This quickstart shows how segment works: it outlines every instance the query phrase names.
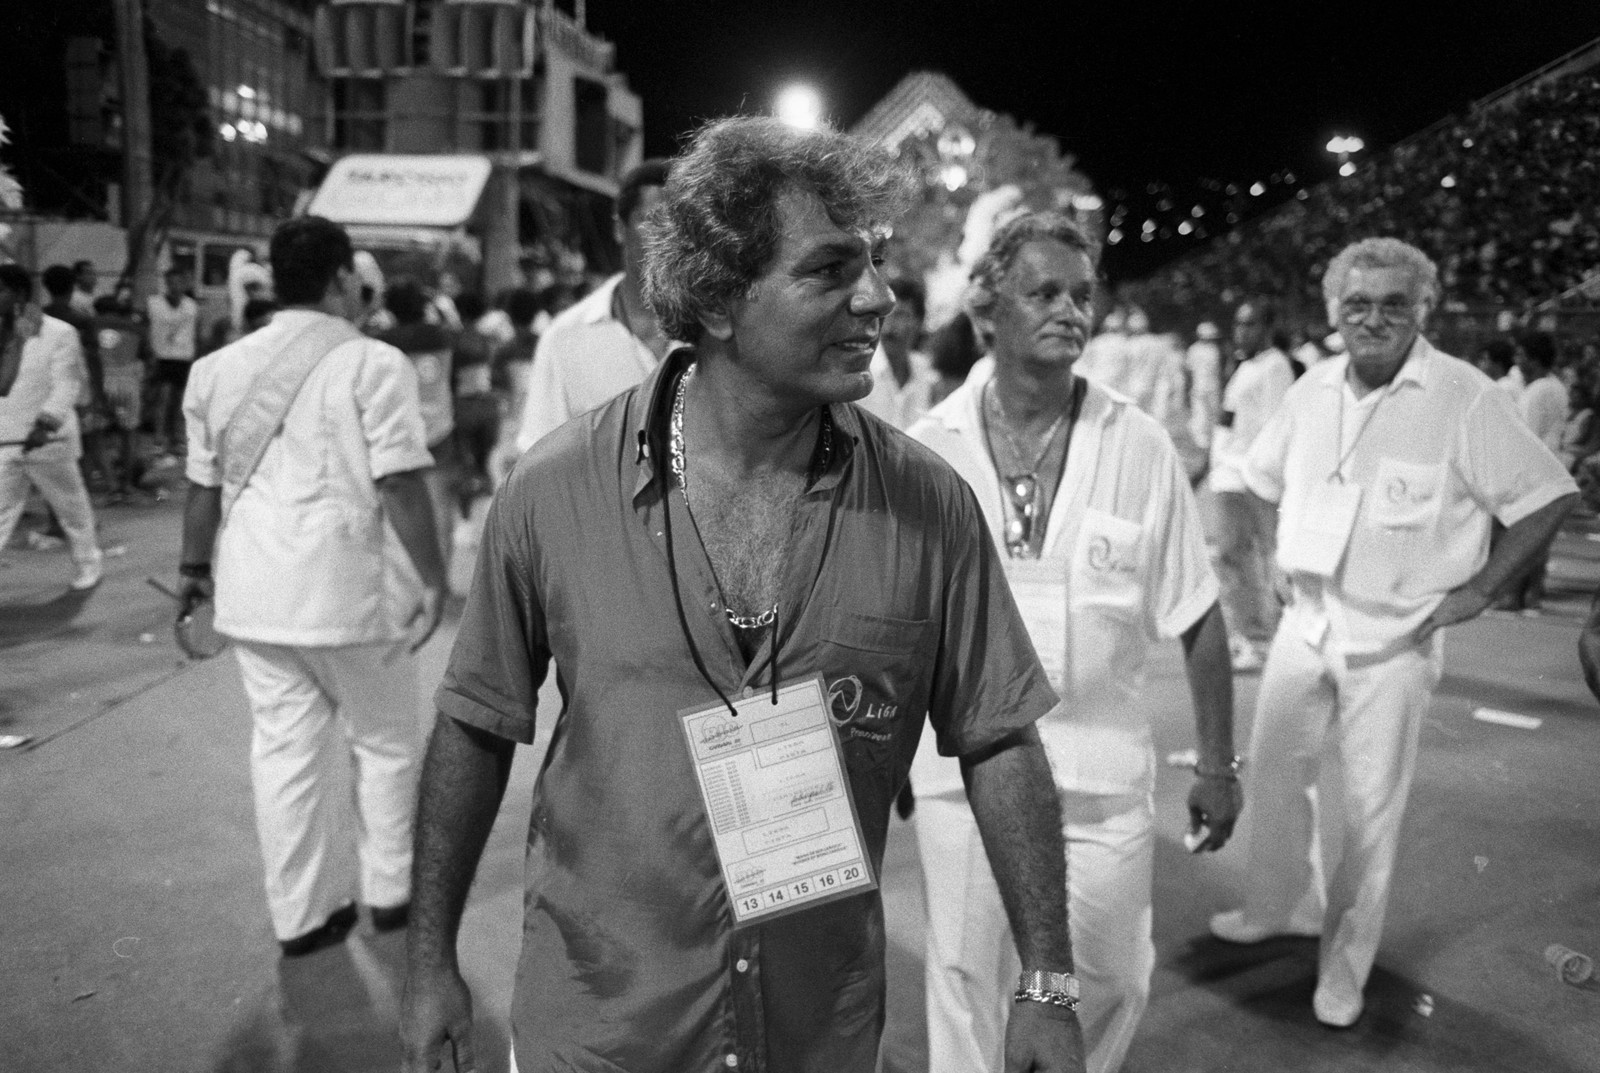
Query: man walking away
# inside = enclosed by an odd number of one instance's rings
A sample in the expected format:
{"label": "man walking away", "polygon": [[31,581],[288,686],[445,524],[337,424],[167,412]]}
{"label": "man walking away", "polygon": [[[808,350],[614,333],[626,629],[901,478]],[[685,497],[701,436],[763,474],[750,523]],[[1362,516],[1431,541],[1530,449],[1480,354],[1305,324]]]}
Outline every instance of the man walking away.
{"label": "man walking away", "polygon": [[[251,774],[272,927],[285,956],[299,956],[344,938],[357,919],[356,900],[369,906],[378,931],[404,925],[410,900],[411,833],[420,747],[415,651],[438,623],[444,592],[444,570],[422,474],[431,467],[413,365],[398,349],[359,334],[350,323],[363,311],[348,235],[329,220],[307,216],[280,225],[270,243],[275,291],[285,306],[268,325],[197,363],[185,400],[190,439],[186,468],[190,483],[179,568],[186,602],[216,596],[216,631],[232,639],[253,718]],[[353,771],[355,790],[350,797],[344,771]]]}

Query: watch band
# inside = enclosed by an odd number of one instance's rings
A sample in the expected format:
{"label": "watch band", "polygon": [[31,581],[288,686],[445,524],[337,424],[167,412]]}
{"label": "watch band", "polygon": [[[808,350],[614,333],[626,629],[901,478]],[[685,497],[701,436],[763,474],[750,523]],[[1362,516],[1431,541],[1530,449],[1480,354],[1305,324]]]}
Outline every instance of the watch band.
{"label": "watch band", "polygon": [[1020,974],[1014,998],[1016,1002],[1031,1001],[1075,1010],[1080,1000],[1079,980],[1073,974],[1029,970]]}
{"label": "watch band", "polygon": [[1204,778],[1220,778],[1236,782],[1245,762],[1240,756],[1234,755],[1223,770],[1208,769],[1201,763],[1196,763],[1195,770],[1197,776]]}

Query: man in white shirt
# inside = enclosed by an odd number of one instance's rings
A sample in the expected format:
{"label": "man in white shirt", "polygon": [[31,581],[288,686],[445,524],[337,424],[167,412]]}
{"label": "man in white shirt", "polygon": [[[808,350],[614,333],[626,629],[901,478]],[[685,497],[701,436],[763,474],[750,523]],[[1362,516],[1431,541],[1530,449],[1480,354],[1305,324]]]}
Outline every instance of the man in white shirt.
{"label": "man in white shirt", "polygon": [[1221,408],[1221,379],[1222,357],[1219,328],[1209,320],[1196,326],[1195,340],[1187,349],[1184,360],[1188,391],[1189,433],[1198,449],[1209,454]]}
{"label": "man in white shirt", "polygon": [[77,461],[82,452],[75,404],[84,386],[84,365],[77,331],[69,324],[44,314],[32,301],[34,283],[28,272],[17,264],[0,265],[0,344],[9,360],[0,363],[15,366],[15,378],[7,390],[0,390],[0,549],[8,543],[24,509],[30,486],[36,487],[56,513],[67,536],[76,569],[71,588],[82,591],[94,587],[103,575],[103,556],[96,538],[93,511]]}
{"label": "man in white shirt", "polygon": [[[1570,407],[1570,395],[1565,383],[1554,371],[1556,348],[1554,340],[1548,332],[1530,331],[1518,337],[1515,350],[1516,368],[1521,372],[1525,384],[1518,398],[1519,413],[1536,437],[1559,459]],[[1539,613],[1542,604],[1550,549],[1548,544],[1527,569],[1511,586],[1504,607],[1530,615]]]}
{"label": "man in white shirt", "polygon": [[1275,521],[1272,512],[1248,494],[1242,471],[1244,460],[1256,438],[1279,407],[1295,378],[1287,356],[1273,343],[1272,335],[1277,323],[1277,309],[1271,302],[1257,299],[1241,304],[1234,315],[1233,342],[1243,359],[1225,383],[1220,421],[1211,443],[1210,487],[1215,494],[1218,526],[1217,565],[1229,630],[1234,669],[1243,672],[1261,668],[1263,651],[1276,626],[1279,606],[1273,590],[1271,569]]}
{"label": "man in white shirt", "polygon": [[873,379],[872,391],[859,405],[904,432],[930,409],[933,390],[938,381],[931,359],[916,347],[922,334],[925,317],[926,290],[918,281],[898,277],[889,282],[897,303],[884,323],[870,369]]}
{"label": "man in white shirt", "polygon": [[146,308],[149,345],[155,362],[150,374],[157,387],[155,414],[158,436],[164,437],[166,449],[174,453],[183,450],[182,403],[189,373],[198,352],[199,326],[199,306],[189,292],[193,278],[187,269],[172,267],[164,275],[164,293],[149,297]]}
{"label": "man in white shirt", "polygon": [[[272,280],[283,307],[267,326],[217,351],[196,366],[184,399],[190,439],[186,468],[190,480],[180,570],[186,602],[211,597],[215,554],[215,630],[232,639],[253,718],[251,773],[272,926],[285,956],[298,956],[343,939],[357,919],[356,899],[368,904],[378,931],[403,926],[409,908],[412,824],[421,749],[415,651],[439,622],[445,586],[444,566],[422,473],[430,466],[414,366],[396,347],[360,335],[350,323],[364,311],[349,238],[339,226],[317,216],[281,224],[271,241]],[[354,793],[342,773],[353,772]]]}
{"label": "man in white shirt", "polygon": [[1547,332],[1531,331],[1520,336],[1516,343],[1516,365],[1522,374],[1525,384],[1518,399],[1519,411],[1533,433],[1553,453],[1559,453],[1570,406],[1569,392],[1560,377],[1553,373],[1557,350],[1553,338]]}
{"label": "man in white shirt", "polygon": [[[1440,628],[1473,618],[1550,540],[1576,499],[1575,485],[1559,463],[1522,424],[1503,392],[1469,364],[1435,350],[1419,332],[1439,298],[1438,269],[1422,251],[1394,239],[1366,239],[1335,256],[1322,281],[1330,322],[1342,332],[1349,356],[1325,360],[1302,377],[1250,451],[1244,474],[1252,491],[1280,505],[1278,563],[1288,574],[1293,595],[1274,639],[1261,684],[1249,757],[1253,820],[1247,827],[1244,907],[1212,918],[1211,932],[1229,942],[1255,942],[1282,933],[1322,936],[1313,1012],[1326,1026],[1349,1027],[1363,1012],[1362,992],[1378,949],[1422,721],[1442,669]],[[1317,842],[1317,768],[1326,747],[1337,754],[1343,794],[1341,863],[1325,882]],[[1490,518],[1509,527],[1490,552]]]}
{"label": "man in white shirt", "polygon": [[[1218,850],[1229,838],[1240,804],[1232,739],[1232,682],[1219,594],[1187,476],[1169,437],[1149,414],[1073,372],[1087,335],[1095,276],[1095,245],[1074,222],[1053,213],[1028,213],[1001,226],[974,272],[970,298],[974,319],[993,340],[992,356],[910,433],[950,463],[975,491],[1040,658],[1062,703],[1038,723],[1061,804],[1067,854],[1072,945],[1083,992],[1081,1014],[1090,1073],[1110,1073],[1120,1067],[1148,999],[1154,956],[1151,897],[1154,848],[1154,752],[1149,711],[1140,703],[1147,653],[1158,640],[1182,637],[1196,712],[1200,762],[1188,802],[1199,849]],[[930,911],[925,962],[930,1073],[1000,1073],[1005,1020],[1019,964],[955,758],[941,757],[925,735],[912,766],[918,801],[915,823]]]}
{"label": "man in white shirt", "polygon": [[533,357],[515,448],[519,454],[573,417],[586,412],[643,381],[665,354],[669,343],[640,293],[644,252],[640,225],[657,203],[668,176],[668,161],[646,160],[623,178],[613,223],[615,236],[623,251],[623,270],[555,318],[541,335]]}

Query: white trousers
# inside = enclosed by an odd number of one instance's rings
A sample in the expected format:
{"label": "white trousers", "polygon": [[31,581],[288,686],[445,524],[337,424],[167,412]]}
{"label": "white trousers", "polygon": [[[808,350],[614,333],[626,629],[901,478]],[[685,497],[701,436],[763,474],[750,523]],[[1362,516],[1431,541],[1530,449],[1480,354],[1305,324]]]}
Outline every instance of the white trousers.
{"label": "white trousers", "polygon": [[[918,799],[914,821],[928,902],[925,972],[930,1073],[999,1073],[1003,1069],[1004,1031],[1021,967],[1011,931],[971,810],[964,797],[944,795]],[[1071,942],[1083,998],[1078,1011],[1088,1053],[1088,1073],[1114,1073],[1121,1065],[1147,1003],[1155,956],[1152,933],[1153,802],[1150,795],[1114,796],[1062,794],[1063,832],[1066,841]]]}
{"label": "white trousers", "polygon": [[[1287,618],[1275,637],[1265,665],[1250,746],[1246,793],[1250,818],[1246,839],[1244,923],[1274,932],[1321,921],[1318,989],[1343,1007],[1358,1002],[1379,946],[1404,810],[1415,769],[1420,727],[1443,664],[1438,636],[1427,649],[1410,648],[1377,662],[1346,661],[1327,643],[1311,646],[1293,620]],[[1342,852],[1331,879],[1325,882],[1318,836],[1317,782],[1322,760],[1330,761],[1325,777],[1336,778],[1343,795]]]}
{"label": "white trousers", "polygon": [[1221,595],[1226,621],[1231,635],[1263,643],[1273,636],[1279,616],[1279,605],[1273,589],[1272,564],[1276,549],[1275,508],[1251,495],[1243,492],[1216,492],[1215,502],[1218,527],[1216,571],[1221,585]]}
{"label": "white trousers", "polygon": [[30,483],[39,490],[44,499],[55,511],[67,536],[73,559],[80,564],[94,562],[101,557],[95,533],[95,524],[91,502],[76,461],[65,450],[47,451],[41,459],[39,450],[19,455],[10,449],[5,449],[5,456],[0,458],[0,550],[8,543],[25,507]]}
{"label": "white trousers", "polygon": [[392,644],[317,648],[236,642],[234,648],[254,720],[251,773],[268,902],[276,938],[292,939],[319,927],[331,913],[359,898],[368,905],[388,908],[409,900],[412,835],[422,743],[419,721],[415,659]]}

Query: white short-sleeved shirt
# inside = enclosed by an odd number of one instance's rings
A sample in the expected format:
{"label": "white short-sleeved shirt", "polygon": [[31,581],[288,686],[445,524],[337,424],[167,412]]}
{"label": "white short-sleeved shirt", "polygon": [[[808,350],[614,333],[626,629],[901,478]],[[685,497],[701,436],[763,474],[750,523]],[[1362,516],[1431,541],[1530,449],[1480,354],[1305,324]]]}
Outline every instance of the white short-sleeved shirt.
{"label": "white short-sleeved shirt", "polygon": [[0,397],[0,440],[21,440],[27,437],[39,415],[48,415],[60,423],[50,442],[25,454],[20,446],[0,447],[0,460],[15,460],[23,457],[41,462],[63,457],[77,458],[81,453],[79,428],[74,405],[84,385],[82,350],[77,330],[65,322],[45,314],[40,319],[38,331],[23,342],[18,373],[8,394]]}
{"label": "white short-sleeved shirt", "polygon": [[197,353],[199,307],[195,300],[187,295],[181,296],[176,306],[172,305],[165,295],[154,295],[149,298],[146,306],[150,333],[149,341],[151,350],[158,359],[172,361],[193,361]]}
{"label": "white short-sleeved shirt", "polygon": [[1518,404],[1521,415],[1536,437],[1553,452],[1559,452],[1570,406],[1570,398],[1565,384],[1555,375],[1547,374],[1527,384],[1521,393]]}
{"label": "white short-sleeved shirt", "polygon": [[1347,355],[1321,362],[1298,381],[1250,451],[1245,473],[1253,492],[1280,505],[1278,543],[1280,563],[1294,562],[1307,509],[1327,484],[1341,454],[1349,455],[1341,470],[1344,482],[1361,487],[1361,501],[1344,555],[1330,578],[1296,571],[1289,620],[1314,644],[1327,634],[1346,656],[1382,657],[1408,647],[1411,633],[1451,590],[1469,581],[1487,562],[1491,516],[1510,526],[1577,487],[1560,462],[1529,430],[1504,392],[1473,366],[1441,352],[1419,337],[1394,382],[1357,400],[1346,381]]}
{"label": "white short-sleeved shirt", "polygon": [[933,390],[939,379],[930,358],[919,350],[908,353],[911,374],[904,385],[898,384],[888,357],[881,345],[875,350],[870,369],[873,379],[873,389],[866,398],[859,400],[859,405],[901,431],[906,431],[930,409]]}
{"label": "white short-sleeved shirt", "polygon": [[526,399],[516,440],[517,451],[522,452],[570,419],[592,409],[642,382],[658,363],[655,353],[613,314],[614,295],[624,276],[619,273],[555,318],[539,338],[529,372]]}
{"label": "white short-sleeved shirt", "polygon": [[[220,531],[215,559],[217,630],[227,636],[264,643],[318,647],[399,641],[422,593],[422,583],[385,516],[375,481],[387,475],[430,467],[415,370],[402,351],[372,338],[341,343],[314,368]],[[224,480],[217,440],[256,376],[309,321],[327,314],[289,308],[276,314],[267,326],[194,363],[183,403],[188,429],[187,477],[200,486],[220,487]]]}
{"label": "white short-sleeved shirt", "polygon": [[1248,453],[1257,437],[1277,411],[1295,379],[1287,357],[1280,349],[1269,348],[1240,363],[1224,388],[1222,400],[1222,413],[1232,415],[1227,426],[1218,426],[1211,441],[1210,485],[1213,491],[1241,493],[1247,490],[1242,470]]}
{"label": "white short-sleeved shirt", "polygon": [[[1041,558],[1060,562],[1067,590],[1069,685],[1059,706],[1037,725],[1060,790],[1104,794],[1146,792],[1154,783],[1154,753],[1149,714],[1139,702],[1148,650],[1156,640],[1180,636],[1218,599],[1218,585],[1208,559],[1201,522],[1182,463],[1163,428],[1131,402],[1090,382],[1070,442],[1065,473],[1051,508]],[[975,490],[993,538],[1004,553],[1005,494],[985,444],[979,404],[992,365],[984,364],[909,433],[948,461]],[[911,776],[919,794],[962,793],[958,761],[940,756],[926,738],[919,748]],[[1115,569],[1101,568],[1109,556]]]}

